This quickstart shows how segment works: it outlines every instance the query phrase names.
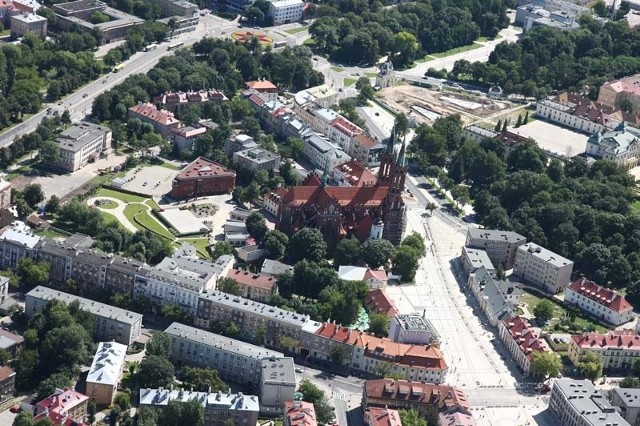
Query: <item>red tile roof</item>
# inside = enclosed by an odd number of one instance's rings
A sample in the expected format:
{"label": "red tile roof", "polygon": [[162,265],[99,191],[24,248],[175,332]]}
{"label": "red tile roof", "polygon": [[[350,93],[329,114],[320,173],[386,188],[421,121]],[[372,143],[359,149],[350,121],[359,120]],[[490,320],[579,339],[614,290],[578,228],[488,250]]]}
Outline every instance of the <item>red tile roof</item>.
{"label": "red tile roof", "polygon": [[4,367],[0,367],[0,381],[3,381],[12,376],[16,374],[14,370],[7,366],[2,366]]}
{"label": "red tile roof", "polygon": [[388,278],[386,273],[383,269],[375,270],[368,269],[365,274],[364,277],[364,281],[366,281],[370,279],[371,278],[375,278],[380,281],[383,282],[387,282]]}
{"label": "red tile roof", "polygon": [[179,120],[174,117],[174,114],[166,110],[158,110],[154,104],[148,103],[140,103],[136,105],[129,108],[129,112],[130,111],[139,116],[143,117],[149,121],[156,122],[163,125],[168,125],[172,124],[179,123]]}
{"label": "red tile roof", "polygon": [[198,178],[216,176],[235,176],[235,172],[217,163],[203,157],[199,157],[179,172],[177,178],[181,179],[192,178]]}
{"label": "red tile roof", "polygon": [[594,301],[599,304],[608,308],[616,312],[624,312],[633,309],[630,303],[626,301],[625,297],[618,294],[614,291],[605,287],[600,286],[594,282],[581,277],[568,286],[568,289]]}
{"label": "red tile roof", "polygon": [[277,91],[278,89],[276,85],[275,85],[271,82],[267,80],[260,80],[256,81],[251,81],[245,82],[245,86],[249,89],[253,89],[260,92],[261,91]]}
{"label": "red tile roof", "polygon": [[542,344],[537,334],[525,320],[519,316],[503,321],[503,323],[511,337],[512,337],[522,352],[530,359],[534,352],[543,352],[547,349]]}
{"label": "red tile roof", "polygon": [[566,92],[557,96],[554,100],[559,103],[572,105],[568,112],[573,115],[587,119],[590,121],[604,125],[606,125],[609,120],[608,116],[614,112],[616,109],[598,102],[594,101],[582,96]]}
{"label": "red tile roof", "polygon": [[365,298],[365,304],[368,310],[372,311],[372,312],[384,314],[390,317],[397,315],[398,311],[393,301],[385,294],[383,290],[379,289],[375,289],[368,292]]}
{"label": "red tile roof", "polygon": [[370,172],[364,165],[355,160],[351,160],[351,161],[338,165],[335,168],[351,186],[357,187],[362,186],[374,186],[377,182],[377,177]]}
{"label": "red tile roof", "polygon": [[[36,404],[36,412],[41,413],[34,417],[35,422],[45,417],[49,417],[55,425],[69,426],[74,424],[74,420],[67,415],[69,411],[86,402],[89,398],[85,395],[78,392],[72,389],[64,388],[66,389],[56,389],[54,394],[41,401]],[[82,419],[76,419],[75,424],[79,426],[83,426]]]}
{"label": "red tile roof", "polygon": [[399,413],[397,410],[385,408],[377,407],[368,407],[365,412],[365,424],[368,426],[402,426]]}
{"label": "red tile roof", "polygon": [[254,94],[249,97],[249,101],[256,105],[256,106],[261,107],[265,104],[265,99],[260,96]]}
{"label": "red tile roof", "polygon": [[288,192],[283,198],[283,204],[300,205],[314,205],[318,207],[325,207],[330,203],[335,202],[341,206],[358,206],[366,208],[379,207],[389,192],[389,187],[383,186],[361,187],[340,187],[330,186],[326,187],[316,186],[296,186],[290,188]]}
{"label": "red tile roof", "polygon": [[627,349],[640,350],[640,335],[633,330],[614,330],[604,334],[600,334],[595,332],[578,335],[573,335],[572,339],[579,348],[586,349],[594,348],[599,349]]}
{"label": "red tile roof", "polygon": [[275,278],[270,276],[258,274],[254,274],[250,272],[236,269],[231,269],[227,275],[227,278],[230,278],[234,280],[239,284],[244,286],[265,289],[265,290],[272,291],[277,282]]}
{"label": "red tile roof", "polygon": [[354,140],[357,141],[360,146],[367,148],[372,148],[376,146],[379,142],[369,134],[362,132],[364,133],[360,133],[354,137]]}
{"label": "red tile roof", "polygon": [[365,380],[364,393],[367,399],[384,400],[386,405],[390,407],[398,407],[398,401],[410,401],[416,403],[430,405],[436,405],[440,411],[450,412],[455,411],[469,412],[469,404],[464,393],[455,387],[422,382],[388,379],[382,379],[378,380]]}
{"label": "red tile roof", "polygon": [[364,131],[359,127],[353,123],[342,117],[339,117],[331,122],[331,126],[332,126],[341,132],[350,136],[352,137]]}
{"label": "red tile roof", "polygon": [[303,401],[285,401],[285,411],[284,415],[285,419],[284,424],[294,426],[313,426],[317,425],[315,410],[314,405],[311,403]]}

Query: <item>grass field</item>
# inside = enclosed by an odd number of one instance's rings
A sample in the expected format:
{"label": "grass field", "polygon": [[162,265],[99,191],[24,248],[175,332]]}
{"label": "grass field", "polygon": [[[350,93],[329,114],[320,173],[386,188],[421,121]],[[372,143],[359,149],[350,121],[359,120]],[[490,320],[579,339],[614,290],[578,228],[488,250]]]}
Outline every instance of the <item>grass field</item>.
{"label": "grass field", "polygon": [[491,38],[484,36],[479,37],[476,41],[477,42],[485,42],[493,40],[498,40],[502,38],[503,37],[499,34],[495,36],[497,37]]}
{"label": "grass field", "polygon": [[638,201],[634,201],[631,205],[631,208],[632,212],[636,214],[640,214],[640,200],[636,200]]}
{"label": "grass field", "polygon": [[455,54],[457,54],[476,49],[483,47],[482,45],[474,42],[473,44],[456,48],[451,49],[444,52],[436,53],[430,55],[436,58],[442,58]]}
{"label": "grass field", "polygon": [[198,254],[203,258],[207,259],[211,257],[208,250],[209,243],[208,242],[208,238],[187,238],[183,239],[180,239],[176,242],[180,244],[183,243],[188,243],[193,245],[196,249]]}
{"label": "grass field", "polygon": [[46,237],[52,239],[65,239],[71,234],[67,234],[60,232],[50,228],[46,230],[42,229],[38,229],[34,231],[35,234],[42,237]]}
{"label": "grass field", "polygon": [[349,87],[356,83],[357,81],[356,79],[352,78],[345,78],[344,77],[343,82],[344,87]]}
{"label": "grass field", "polygon": [[344,70],[345,69],[340,67],[334,66],[329,68],[331,69],[331,70],[335,72],[343,72]]}
{"label": "grass field", "polygon": [[296,34],[302,32],[308,31],[308,27],[301,27],[297,28],[293,28],[288,30],[285,30],[285,33],[290,34]]}
{"label": "grass field", "polygon": [[141,203],[145,202],[146,198],[139,196],[125,193],[106,188],[101,188],[96,196],[109,197],[117,199],[126,203]]}
{"label": "grass field", "polygon": [[154,218],[152,217],[148,210],[147,206],[139,203],[133,203],[127,205],[124,210],[124,215],[132,225],[141,230],[147,229],[159,235],[173,240],[175,237],[161,224]]}

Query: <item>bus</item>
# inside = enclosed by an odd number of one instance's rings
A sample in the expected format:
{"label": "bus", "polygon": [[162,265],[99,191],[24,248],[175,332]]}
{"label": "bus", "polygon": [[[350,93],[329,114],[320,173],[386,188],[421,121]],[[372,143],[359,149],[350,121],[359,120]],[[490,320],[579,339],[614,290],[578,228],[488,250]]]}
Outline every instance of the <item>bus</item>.
{"label": "bus", "polygon": [[124,64],[119,64],[115,66],[114,65],[113,72],[116,73],[123,69],[124,68]]}
{"label": "bus", "polygon": [[274,44],[274,48],[278,48],[285,47],[289,44],[288,43],[287,41],[276,41]]}
{"label": "bus", "polygon": [[143,48],[144,52],[148,52],[157,49],[158,45],[154,43],[151,44]]}
{"label": "bus", "polygon": [[173,50],[178,48],[184,45],[184,42],[178,42],[171,44],[168,46],[168,50]]}

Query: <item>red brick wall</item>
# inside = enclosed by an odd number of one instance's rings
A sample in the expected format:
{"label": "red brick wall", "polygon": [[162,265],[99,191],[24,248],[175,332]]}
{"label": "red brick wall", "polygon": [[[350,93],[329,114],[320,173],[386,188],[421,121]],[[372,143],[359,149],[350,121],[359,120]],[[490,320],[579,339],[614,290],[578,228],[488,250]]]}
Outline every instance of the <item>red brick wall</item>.
{"label": "red brick wall", "polygon": [[194,179],[183,179],[177,178],[174,180],[172,189],[169,194],[173,199],[178,200],[202,196],[221,194],[231,192],[235,185],[235,176],[213,176]]}

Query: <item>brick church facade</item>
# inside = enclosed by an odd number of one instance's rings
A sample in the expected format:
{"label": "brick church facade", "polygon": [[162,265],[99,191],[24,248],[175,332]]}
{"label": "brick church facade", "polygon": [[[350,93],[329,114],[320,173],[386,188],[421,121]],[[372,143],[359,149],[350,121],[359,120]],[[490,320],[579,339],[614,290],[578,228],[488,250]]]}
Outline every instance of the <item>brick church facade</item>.
{"label": "brick church facade", "polygon": [[377,184],[370,186],[353,187],[337,186],[328,186],[314,174],[309,175],[301,185],[292,187],[281,193],[277,200],[276,228],[289,236],[306,226],[318,228],[323,235],[331,254],[342,238],[356,238],[362,242],[367,240],[384,238],[395,244],[399,244],[406,226],[406,207],[402,197],[406,175],[405,145],[403,144],[399,154],[395,155],[391,139],[381,160]]}

